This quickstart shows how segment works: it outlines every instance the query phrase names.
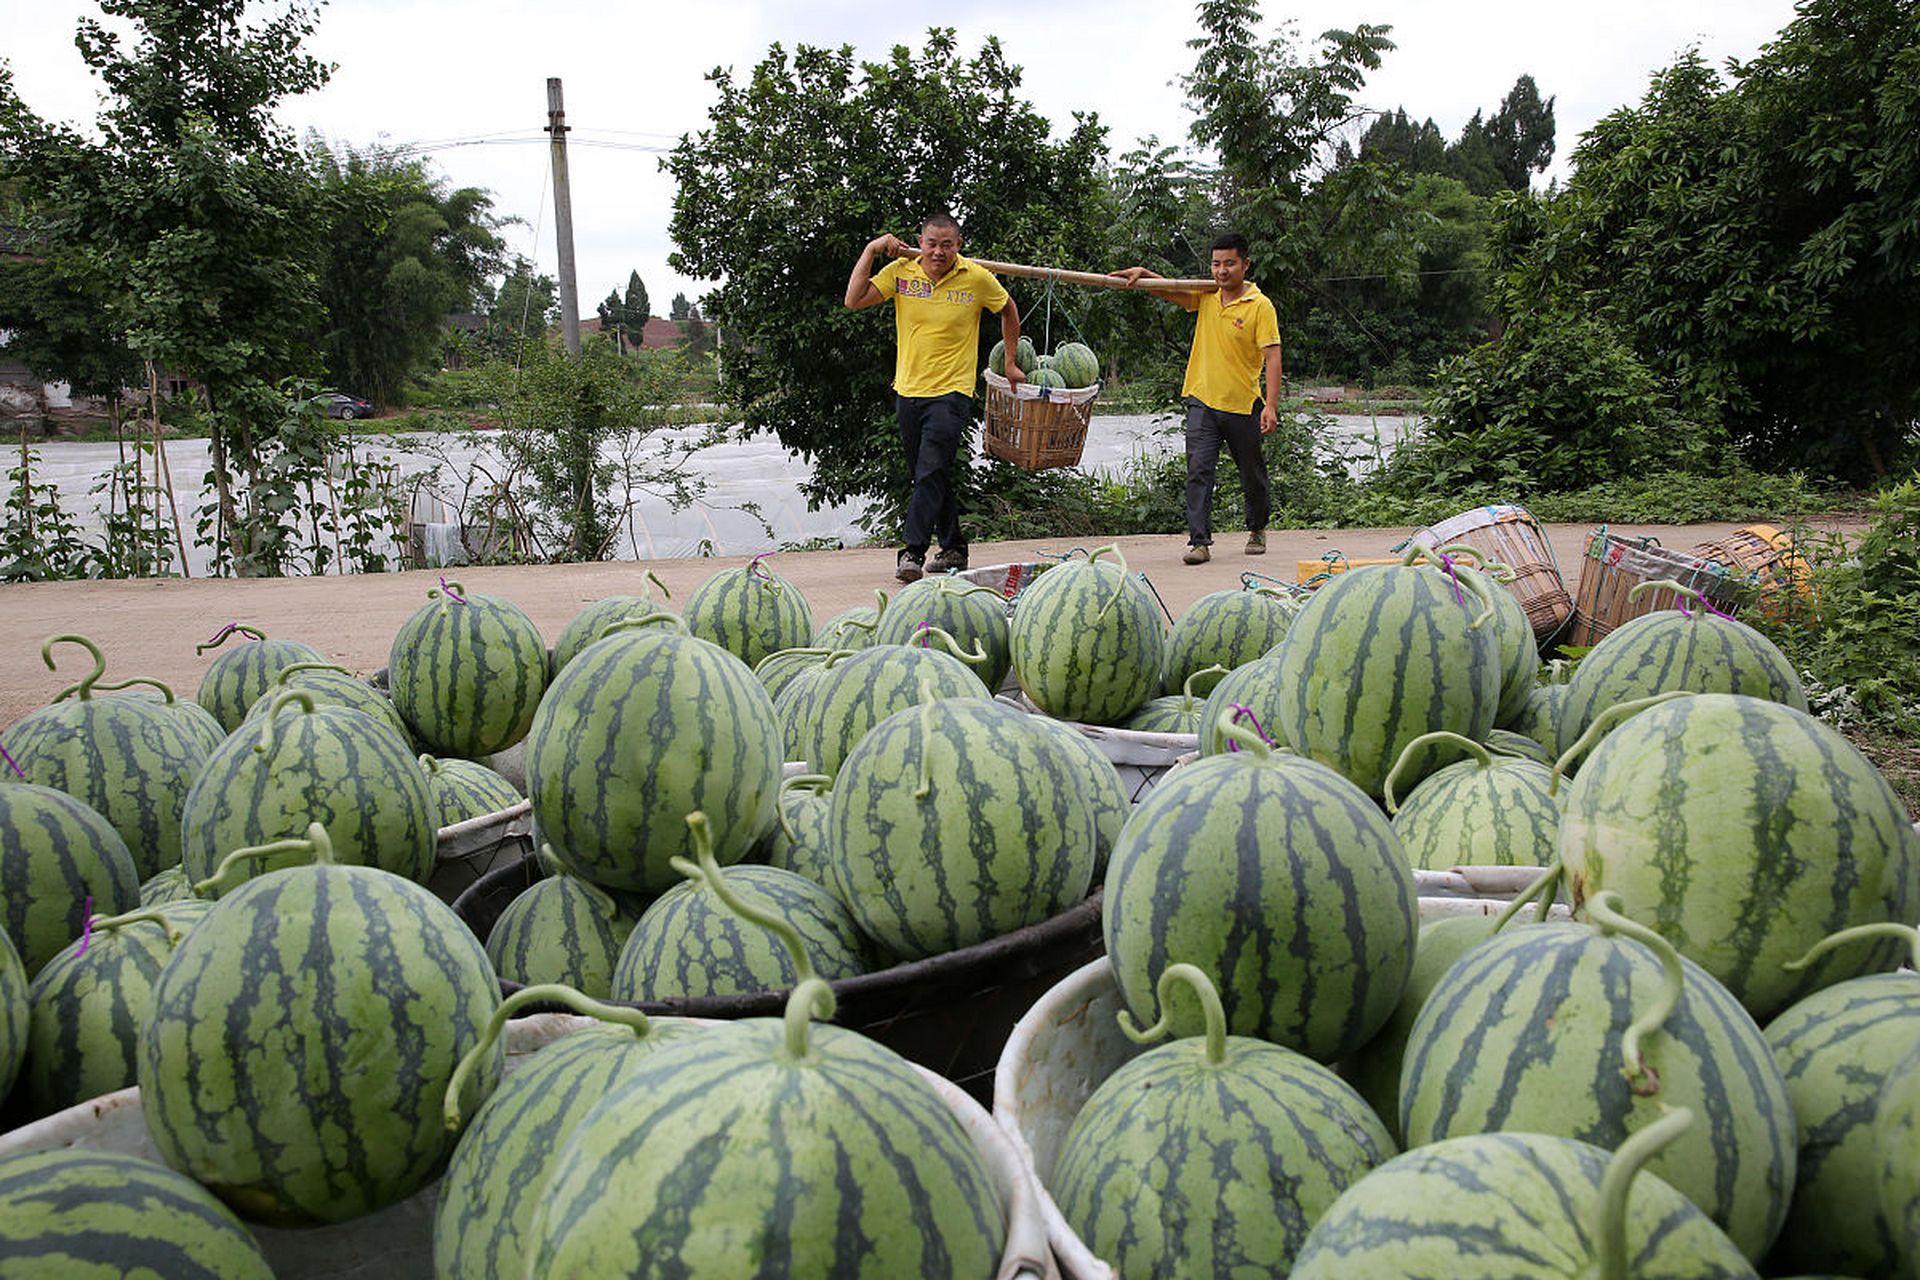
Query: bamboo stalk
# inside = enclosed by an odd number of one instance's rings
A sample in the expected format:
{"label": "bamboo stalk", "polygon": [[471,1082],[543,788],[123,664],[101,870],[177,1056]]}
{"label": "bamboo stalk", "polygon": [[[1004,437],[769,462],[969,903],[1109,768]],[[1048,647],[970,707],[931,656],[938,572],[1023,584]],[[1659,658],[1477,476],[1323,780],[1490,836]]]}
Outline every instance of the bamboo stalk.
{"label": "bamboo stalk", "polygon": [[[1157,292],[1216,292],[1219,286],[1212,279],[1185,279],[1143,278],[1130,287],[1125,281],[1106,274],[1066,270],[1057,268],[1001,262],[980,258],[969,258],[972,263],[994,274],[1044,280],[1051,279],[1057,282],[1104,288],[1132,288]],[[921,251],[909,247],[899,256],[917,258]]]}

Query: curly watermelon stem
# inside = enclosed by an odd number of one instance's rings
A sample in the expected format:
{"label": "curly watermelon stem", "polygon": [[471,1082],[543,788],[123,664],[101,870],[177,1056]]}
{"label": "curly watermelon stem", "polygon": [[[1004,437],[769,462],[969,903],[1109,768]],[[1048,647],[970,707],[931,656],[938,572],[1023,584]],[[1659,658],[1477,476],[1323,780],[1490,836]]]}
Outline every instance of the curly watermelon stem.
{"label": "curly watermelon stem", "polygon": [[1417,752],[1435,744],[1443,742],[1466,749],[1482,770],[1494,765],[1493,755],[1484,745],[1462,735],[1450,731],[1440,730],[1424,734],[1409,742],[1399,755],[1383,783],[1383,797],[1387,813],[1392,815],[1398,812],[1399,806],[1396,799],[1395,782],[1411,762]]}
{"label": "curly watermelon stem", "polygon": [[1662,1117],[1627,1137],[1614,1152],[1607,1165],[1596,1196],[1593,1227],[1598,1280],[1631,1280],[1627,1209],[1632,1182],[1646,1163],[1692,1126],[1693,1112],[1684,1106],[1662,1107]]}
{"label": "curly watermelon stem", "polygon": [[[643,576],[644,582],[658,588],[662,596],[668,600],[672,599],[671,592],[667,585],[652,569],[648,569]],[[647,598],[651,599],[651,590],[647,590]]]}
{"label": "curly watermelon stem", "polygon": [[1797,972],[1805,969],[1837,948],[1861,941],[1904,941],[1909,946],[1909,966],[1920,970],[1920,929],[1896,922],[1875,922],[1851,927],[1829,935],[1796,960],[1783,963],[1781,967],[1788,971]]}
{"label": "curly watermelon stem", "polygon": [[1714,606],[1700,590],[1671,579],[1645,581],[1633,587],[1627,594],[1628,602],[1635,602],[1643,595],[1651,591],[1667,590],[1675,595],[1675,608],[1690,620],[1694,615],[1686,606],[1689,599],[1706,611],[1721,617],[1731,619],[1731,615],[1725,613]]}
{"label": "curly watermelon stem", "polygon": [[1564,864],[1558,861],[1545,868],[1538,878],[1507,905],[1495,920],[1491,932],[1497,934],[1521,912],[1527,904],[1540,900],[1540,907],[1536,920],[1544,920],[1551,908],[1558,885],[1564,874]]}
{"label": "curly watermelon stem", "polygon": [[600,631],[598,638],[603,639],[619,631],[652,626],[665,626],[681,634],[691,634],[684,619],[676,614],[664,611],[658,611],[637,617],[626,617],[611,623]]}
{"label": "curly watermelon stem", "polygon": [[[806,773],[783,779],[780,788],[782,799],[789,790],[808,790],[817,795],[831,787],[833,779],[830,775],[818,773]],[[792,827],[787,807],[783,802],[776,805],[781,830],[790,842],[798,839],[797,834]]]}
{"label": "curly watermelon stem", "polygon": [[1167,1035],[1171,1029],[1173,986],[1185,983],[1201,1003],[1205,1029],[1205,1059],[1208,1065],[1218,1067],[1225,1062],[1227,1023],[1217,989],[1205,971],[1189,963],[1177,962],[1163,971],[1156,985],[1156,1001],[1160,1010],[1159,1020],[1145,1030],[1139,1029],[1130,1011],[1123,1009],[1118,1013],[1118,1022],[1123,1033],[1136,1043],[1148,1044]]}
{"label": "curly watermelon stem", "polygon": [[26,773],[4,745],[0,745],[0,759],[4,759],[6,764],[16,776],[23,780],[27,778]]}
{"label": "curly watermelon stem", "polygon": [[752,556],[745,570],[747,577],[755,579],[777,594],[780,590],[780,581],[761,563],[774,552],[763,552]]}
{"label": "curly watermelon stem", "polygon": [[336,672],[357,679],[350,670],[338,664],[323,662],[300,662],[287,665],[279,670],[274,677],[274,684],[283,689],[290,687],[289,677],[302,672],[320,670]]}
{"label": "curly watermelon stem", "polygon": [[303,837],[291,837],[256,846],[235,849],[219,861],[212,875],[191,885],[196,896],[204,896],[221,885],[233,868],[243,862],[258,861],[288,853],[307,853],[313,865],[334,866],[334,848],[322,823],[310,823]]}
{"label": "curly watermelon stem", "polygon": [[[115,692],[142,685],[152,687],[162,692],[164,705],[171,707],[176,704],[177,698],[171,686],[153,677],[131,677],[118,682],[94,684],[91,692]],[[58,703],[80,692],[81,683],[68,686],[55,695],[52,701]]]}
{"label": "curly watermelon stem", "polygon": [[46,638],[41,647],[41,655],[43,662],[50,671],[58,671],[53,655],[53,646],[62,643],[78,644],[93,658],[93,669],[81,679],[75,689],[81,701],[90,700],[95,685],[105,673],[106,661],[102,650],[95,642],[85,636],[69,633],[63,633]]}
{"label": "curly watermelon stem", "polygon": [[1657,1033],[1677,1006],[1685,991],[1685,974],[1678,952],[1664,936],[1622,914],[1619,894],[1609,890],[1595,895],[1585,905],[1587,919],[1605,935],[1619,935],[1638,942],[1652,950],[1663,966],[1662,988],[1654,1003],[1628,1026],[1622,1036],[1623,1074],[1636,1096],[1651,1097],[1659,1091],[1659,1074],[1645,1059],[1641,1047],[1646,1037]]}
{"label": "curly watermelon stem", "polygon": [[509,1021],[530,1004],[560,1004],[579,1014],[607,1024],[630,1028],[638,1041],[652,1038],[656,1029],[651,1019],[639,1009],[609,1005],[593,999],[573,987],[556,983],[525,986],[502,1000],[474,1045],[461,1059],[449,1078],[443,1101],[443,1115],[448,1132],[458,1132],[464,1119],[460,1105],[466,1082],[482,1060],[490,1055]]}
{"label": "curly watermelon stem", "polygon": [[316,701],[308,691],[299,689],[290,689],[277,694],[269,704],[260,741],[253,747],[254,753],[265,756],[272,754],[278,745],[278,730],[281,709],[289,705],[298,704],[307,716],[316,712]]}
{"label": "curly watermelon stem", "polygon": [[1203,676],[1216,673],[1223,676],[1229,673],[1229,669],[1216,663],[1193,672],[1182,683],[1182,714],[1192,714],[1193,703],[1200,698],[1194,693],[1193,686],[1194,682]]}
{"label": "curly watermelon stem", "polygon": [[809,975],[794,988],[788,999],[783,1016],[785,1049],[789,1058],[796,1061],[804,1060],[810,1053],[810,1030],[812,1020],[830,1021],[837,1011],[837,1002],[828,981],[816,975]]}
{"label": "curly watermelon stem", "polygon": [[1518,576],[1512,567],[1491,558],[1485,550],[1467,543],[1456,542],[1443,545],[1437,549],[1441,555],[1466,560],[1471,567],[1498,582],[1509,583],[1515,580]]}
{"label": "curly watermelon stem", "polygon": [[211,648],[218,648],[231,636],[237,633],[242,634],[252,641],[262,641],[267,638],[264,632],[256,628],[236,622],[229,622],[207,641],[196,645],[195,650],[196,656]]}
{"label": "curly watermelon stem", "polygon": [[928,638],[939,638],[948,652],[971,667],[981,666],[988,662],[988,656],[977,638],[971,652],[962,650],[958,640],[949,632],[924,621],[916,627],[914,636],[908,643],[919,642],[922,648],[932,648],[927,642]]}
{"label": "curly watermelon stem", "polygon": [[1549,793],[1556,796],[1568,765],[1593,748],[1601,738],[1620,722],[1645,709],[1674,699],[1694,696],[1691,691],[1671,690],[1643,698],[1617,703],[1596,715],[1587,728],[1556,760],[1551,771]]}
{"label": "curly watermelon stem", "polygon": [[451,582],[442,574],[438,579],[439,583],[439,590],[429,590],[429,599],[443,597],[464,605],[468,603],[464,595],[465,589],[463,584],[458,581]]}
{"label": "curly watermelon stem", "polygon": [[[133,924],[150,922],[160,925],[168,940],[169,946],[176,946],[186,935],[186,931],[169,919],[163,904],[144,908],[113,916],[93,915],[86,922],[90,931],[113,931]],[[76,957],[84,951],[76,951]]]}
{"label": "curly watermelon stem", "polygon": [[1119,600],[1125,589],[1128,569],[1127,562],[1117,543],[1109,543],[1092,551],[1087,557],[1089,566],[1104,556],[1109,556],[1118,563],[1121,573],[1116,582],[1115,588],[1095,618],[1103,618]]}
{"label": "curly watermelon stem", "polygon": [[[1230,704],[1219,716],[1216,727],[1227,742],[1228,751],[1250,750],[1263,759],[1269,757],[1276,745],[1263,729],[1253,709],[1242,704]],[[1241,726],[1240,721],[1243,717],[1253,725],[1251,732]]]}
{"label": "curly watermelon stem", "polygon": [[750,905],[726,882],[714,855],[708,820],[703,811],[696,810],[685,818],[692,835],[695,859],[676,857],[669,860],[672,868],[698,885],[703,884],[711,890],[729,912],[774,934],[786,949],[794,965],[800,984],[817,975],[796,928],[776,913]]}

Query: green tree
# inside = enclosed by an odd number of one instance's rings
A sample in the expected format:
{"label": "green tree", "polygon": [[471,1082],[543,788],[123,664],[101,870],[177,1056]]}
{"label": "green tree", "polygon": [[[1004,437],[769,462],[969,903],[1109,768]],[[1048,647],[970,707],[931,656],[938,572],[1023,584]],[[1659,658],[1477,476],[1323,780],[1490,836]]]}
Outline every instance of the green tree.
{"label": "green tree", "polygon": [[684,293],[677,292],[674,296],[670,305],[670,319],[677,323],[684,322],[687,318],[691,309],[691,304]]}
{"label": "green tree", "polygon": [[623,322],[630,333],[637,334],[643,329],[650,316],[650,302],[647,290],[637,271],[631,271],[622,301],[623,305]]}
{"label": "green tree", "polygon": [[528,340],[537,341],[545,336],[558,319],[557,285],[552,276],[535,273],[532,262],[516,255],[497,285],[483,285],[479,291],[479,310],[485,324],[480,335],[481,346],[489,353],[511,359]]}
{"label": "green tree", "polygon": [[1377,115],[1362,136],[1356,158],[1388,166],[1396,166],[1411,174],[1442,173],[1446,171],[1447,142],[1431,117],[1416,125],[1402,106],[1393,112]]}
{"label": "green tree", "polygon": [[[1105,134],[1095,120],[1080,117],[1064,140],[1018,94],[1021,74],[991,37],[972,58],[962,57],[952,30],[935,29],[917,51],[897,46],[886,61],[858,62],[851,48],[774,47],[748,77],[721,68],[708,76],[718,92],[706,128],[685,138],[666,163],[678,184],[672,228],[676,272],[722,283],[705,297],[708,320],[726,331],[726,392],[750,431],[769,431],[816,462],[809,497],[830,502],[866,494],[898,501],[907,486],[891,415],[892,325],[871,314],[848,312],[842,305],[847,270],[861,245],[883,230],[911,236],[927,211],[946,206],[962,221],[968,252],[1022,261],[1096,263],[1102,261],[1100,162]],[[1030,289],[1020,305],[1031,315],[1034,293]]]}
{"label": "green tree", "polygon": [[1533,172],[1543,172],[1551,162],[1555,149],[1554,98],[1541,99],[1537,85],[1532,76],[1523,74],[1486,123],[1483,134],[1493,166],[1508,190],[1527,191]]}

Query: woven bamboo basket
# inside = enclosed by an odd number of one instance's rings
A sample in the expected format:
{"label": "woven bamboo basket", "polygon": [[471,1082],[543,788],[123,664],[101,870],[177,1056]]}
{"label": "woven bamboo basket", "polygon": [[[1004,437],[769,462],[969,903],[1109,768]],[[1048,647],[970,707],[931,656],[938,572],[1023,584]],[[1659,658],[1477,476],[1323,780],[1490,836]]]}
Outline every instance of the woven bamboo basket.
{"label": "woven bamboo basket", "polygon": [[1573,612],[1574,605],[1545,530],[1527,508],[1509,503],[1476,507],[1413,533],[1411,543],[1431,548],[1462,543],[1484,553],[1487,559],[1507,566],[1516,576],[1506,584],[1522,605],[1533,628],[1536,642],[1542,644],[1566,626]]}
{"label": "woven bamboo basket", "polygon": [[1628,620],[1676,605],[1672,590],[1649,591],[1630,601],[1629,594],[1644,582],[1671,580],[1700,592],[1713,607],[1730,614],[1751,601],[1756,589],[1747,576],[1707,558],[1662,547],[1655,538],[1626,539],[1610,534],[1604,525],[1588,537],[1566,643],[1572,646],[1591,646]]}
{"label": "woven bamboo basket", "polygon": [[1015,388],[1003,377],[988,371],[983,374],[986,385],[985,426],[984,443],[987,454],[1031,471],[1074,466],[1080,462],[1100,384],[1076,389],[1034,387],[1029,381]]}
{"label": "woven bamboo basket", "polygon": [[1693,554],[1723,565],[1752,579],[1758,591],[1757,606],[1766,617],[1777,619],[1794,612],[1811,613],[1815,603],[1809,566],[1797,551],[1790,535],[1770,525],[1757,524],[1739,528],[1724,539],[1700,543],[1693,548]]}

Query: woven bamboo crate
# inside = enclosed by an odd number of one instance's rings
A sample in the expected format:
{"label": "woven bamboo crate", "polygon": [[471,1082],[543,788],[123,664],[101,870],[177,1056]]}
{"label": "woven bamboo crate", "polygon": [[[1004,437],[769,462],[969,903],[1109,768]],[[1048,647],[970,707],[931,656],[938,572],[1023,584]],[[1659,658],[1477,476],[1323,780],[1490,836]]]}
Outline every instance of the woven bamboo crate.
{"label": "woven bamboo crate", "polygon": [[984,443],[987,454],[1031,471],[1074,466],[1080,462],[1099,385],[1076,389],[1034,387],[1029,381],[1015,388],[1002,377],[989,371],[983,374],[987,388]]}
{"label": "woven bamboo crate", "polygon": [[1506,584],[1520,602],[1533,629],[1537,643],[1544,643],[1567,624],[1573,612],[1573,603],[1544,529],[1530,511],[1518,505],[1496,504],[1474,508],[1415,532],[1410,541],[1429,548],[1458,544],[1469,546],[1513,571],[1514,578]]}
{"label": "woven bamboo crate", "polygon": [[1636,599],[1628,599],[1633,589],[1647,582],[1671,580],[1699,592],[1713,607],[1730,614],[1751,601],[1756,591],[1748,577],[1712,560],[1662,547],[1654,538],[1626,539],[1613,535],[1603,525],[1588,538],[1566,643],[1573,646],[1592,646],[1625,621],[1675,605],[1674,592],[1665,589],[1646,592]]}

